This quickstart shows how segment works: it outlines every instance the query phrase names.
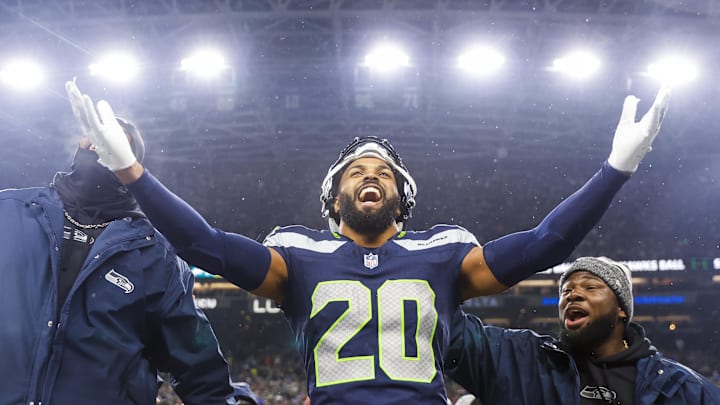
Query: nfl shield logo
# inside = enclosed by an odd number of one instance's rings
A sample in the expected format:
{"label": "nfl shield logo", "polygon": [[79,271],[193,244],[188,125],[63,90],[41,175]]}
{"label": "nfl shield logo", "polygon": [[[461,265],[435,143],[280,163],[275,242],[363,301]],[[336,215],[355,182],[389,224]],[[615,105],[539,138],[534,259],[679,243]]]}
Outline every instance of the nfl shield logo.
{"label": "nfl shield logo", "polygon": [[369,269],[373,269],[378,266],[378,254],[369,253],[364,255],[364,265]]}

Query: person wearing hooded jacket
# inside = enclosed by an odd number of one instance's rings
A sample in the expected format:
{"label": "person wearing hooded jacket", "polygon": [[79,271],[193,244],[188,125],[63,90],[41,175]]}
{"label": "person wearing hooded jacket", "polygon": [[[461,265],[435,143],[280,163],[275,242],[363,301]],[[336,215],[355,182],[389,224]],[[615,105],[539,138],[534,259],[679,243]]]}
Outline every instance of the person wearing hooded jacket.
{"label": "person wearing hooded jacket", "polygon": [[630,271],[626,265],[604,257],[580,257],[561,277],[558,308],[561,327],[559,338],[538,334],[530,329],[507,329],[485,325],[474,315],[457,311],[451,326],[451,343],[446,358],[448,375],[485,404],[501,403],[543,405],[641,404],[688,405],[720,404],[720,388],[687,366],[665,357],[652,344],[641,325],[631,321],[634,307]]}
{"label": "person wearing hooded jacket", "polygon": [[[0,333],[0,403],[7,405],[84,405],[146,405],[155,404],[160,381],[158,371],[168,372],[173,376],[172,387],[185,404],[236,404],[235,397],[255,403],[256,398],[247,385],[231,383],[228,367],[207,317],[194,305],[192,293],[194,279],[188,265],[175,254],[167,241],[149,223],[132,197],[109,170],[97,163],[98,157],[87,137],[82,137],[69,172],[58,172],[49,187],[0,190],[0,228],[4,230],[0,245],[0,281],[4,289],[0,297],[0,318],[4,320]],[[139,160],[144,157],[144,144],[139,132],[132,123],[118,118]]]}

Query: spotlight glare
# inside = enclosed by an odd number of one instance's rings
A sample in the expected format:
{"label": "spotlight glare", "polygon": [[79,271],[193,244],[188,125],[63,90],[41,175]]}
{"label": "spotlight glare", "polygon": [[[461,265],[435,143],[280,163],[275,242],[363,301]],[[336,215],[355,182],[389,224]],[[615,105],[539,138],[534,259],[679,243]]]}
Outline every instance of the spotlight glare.
{"label": "spotlight glare", "polygon": [[462,70],[477,76],[486,76],[496,72],[505,64],[505,57],[496,50],[488,47],[479,46],[474,48],[470,49],[463,53],[458,58],[458,67]]}
{"label": "spotlight glare", "polygon": [[697,66],[694,62],[687,58],[679,57],[667,57],[649,65],[646,74],[666,85],[674,86],[688,83],[696,79],[699,74]]}
{"label": "spotlight glare", "polygon": [[595,74],[600,68],[600,61],[594,54],[583,51],[569,54],[567,56],[556,59],[553,61],[553,65],[550,70],[566,74],[568,76],[575,79],[585,79]]}
{"label": "spotlight glare", "polygon": [[8,63],[0,72],[0,81],[8,86],[21,91],[32,90],[40,86],[44,80],[44,74],[41,68],[36,63],[24,60],[16,60]]}
{"label": "spotlight glare", "polygon": [[410,66],[409,57],[403,50],[393,45],[381,45],[376,48],[365,56],[364,61],[364,66],[382,72],[392,72],[397,70],[397,69]]}
{"label": "spotlight glare", "polygon": [[127,83],[136,77],[139,69],[138,63],[130,54],[119,52],[114,52],[105,55],[97,61],[89,65],[90,75],[97,76],[119,83]]}
{"label": "spotlight glare", "polygon": [[217,76],[220,72],[228,67],[223,56],[219,52],[212,50],[202,50],[204,51],[199,51],[189,57],[182,59],[180,68],[181,70],[190,72],[201,78],[212,78]]}

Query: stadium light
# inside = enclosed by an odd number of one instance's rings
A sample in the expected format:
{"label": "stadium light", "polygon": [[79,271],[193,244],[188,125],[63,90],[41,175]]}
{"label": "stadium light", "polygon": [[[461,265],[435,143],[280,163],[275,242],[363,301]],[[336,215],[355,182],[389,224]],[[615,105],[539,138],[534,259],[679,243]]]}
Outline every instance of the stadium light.
{"label": "stadium light", "polygon": [[40,67],[34,62],[23,60],[16,60],[10,62],[0,70],[0,81],[8,86],[17,90],[24,91],[32,90],[40,86],[44,81],[44,74]]}
{"label": "stadium light", "polygon": [[585,51],[578,51],[554,60],[552,67],[548,69],[551,71],[562,73],[574,79],[585,79],[590,77],[599,71],[601,63],[599,59],[592,53]]}
{"label": "stadium light", "polygon": [[401,49],[395,45],[386,44],[378,46],[365,56],[363,65],[373,70],[384,73],[390,73],[402,68],[410,66],[409,56]]}
{"label": "stadium light", "polygon": [[488,76],[498,71],[505,64],[505,57],[495,49],[483,46],[479,46],[467,50],[458,57],[458,67],[464,71],[475,76]]}
{"label": "stadium light", "polygon": [[186,58],[182,59],[180,69],[193,74],[198,77],[207,79],[216,77],[224,70],[228,68],[228,67],[222,54],[217,51],[208,49],[199,51]]}
{"label": "stadium light", "polygon": [[656,62],[649,65],[645,74],[653,78],[666,85],[670,85],[675,86],[688,83],[696,79],[699,73],[697,65],[693,61],[688,58],[678,56],[662,58]]}
{"label": "stadium light", "polygon": [[139,70],[139,65],[134,57],[128,53],[120,52],[113,52],[105,55],[95,62],[89,65],[90,75],[97,76],[119,83],[127,83],[136,77]]}

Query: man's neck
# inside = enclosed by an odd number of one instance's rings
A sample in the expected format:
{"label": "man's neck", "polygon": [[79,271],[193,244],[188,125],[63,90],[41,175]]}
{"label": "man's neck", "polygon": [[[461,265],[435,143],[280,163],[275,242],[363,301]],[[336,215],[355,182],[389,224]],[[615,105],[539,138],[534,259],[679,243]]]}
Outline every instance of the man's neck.
{"label": "man's neck", "polygon": [[349,227],[348,225],[341,221],[339,228],[339,233],[352,240],[357,245],[368,248],[376,248],[381,246],[395,235],[399,230],[398,225],[394,222],[382,232],[378,234],[370,234],[360,233]]}
{"label": "man's neck", "polygon": [[595,358],[603,358],[614,355],[623,351],[627,350],[627,343],[624,337],[624,327],[616,327],[610,337],[592,351]]}

